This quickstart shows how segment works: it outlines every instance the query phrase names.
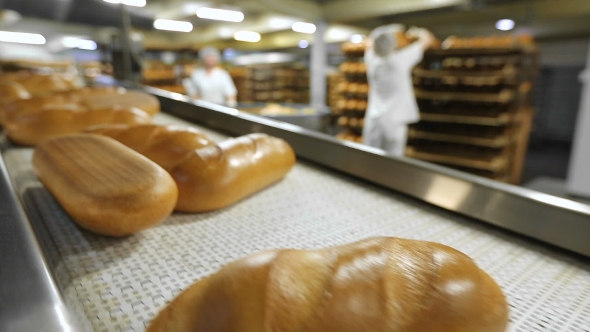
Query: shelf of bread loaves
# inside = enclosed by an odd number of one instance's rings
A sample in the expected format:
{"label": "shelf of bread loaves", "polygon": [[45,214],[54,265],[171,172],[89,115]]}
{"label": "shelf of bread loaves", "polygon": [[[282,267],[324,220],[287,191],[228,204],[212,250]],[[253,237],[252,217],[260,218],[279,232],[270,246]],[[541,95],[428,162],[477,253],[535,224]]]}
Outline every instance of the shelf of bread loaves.
{"label": "shelf of bread loaves", "polygon": [[348,41],[343,43],[341,48],[342,52],[347,58],[352,59],[358,59],[363,57],[367,47],[367,42],[368,41],[364,40],[358,43],[353,43]]}
{"label": "shelf of bread loaves", "polygon": [[362,135],[361,135],[358,133],[349,131],[345,131],[336,135],[336,139],[337,138],[341,140],[349,141],[359,143],[363,143],[363,140]]}
{"label": "shelf of bread loaves", "polygon": [[408,135],[408,156],[470,171],[475,174],[485,173],[487,177],[515,183],[519,180],[531,126],[532,110],[529,104],[533,81],[536,71],[536,57],[532,41],[527,37],[491,37],[462,38],[451,37],[443,42],[441,49],[427,51],[421,64],[412,71],[416,97],[420,110],[420,122],[412,126]]}
{"label": "shelf of bread loaves", "polygon": [[339,98],[333,102],[336,112],[340,116],[336,121],[336,125],[345,131],[335,136],[340,139],[362,143],[362,133],[367,106],[367,102],[370,88],[367,82],[367,68],[363,60],[364,53],[367,45],[365,41],[358,43],[345,42],[342,46],[342,51],[348,59],[339,66],[339,71],[343,78],[334,89]]}
{"label": "shelf of bread loaves", "polygon": [[411,125],[409,129],[408,136],[409,140],[426,140],[438,142],[456,143],[470,145],[494,148],[503,148],[514,142],[514,138],[512,134],[513,127],[506,126],[496,127],[491,127],[483,125],[475,126],[463,124],[449,123],[433,123],[426,121],[419,122],[421,123]]}
{"label": "shelf of bread loaves", "polygon": [[238,101],[243,103],[266,102],[293,103],[300,103],[305,104],[309,103],[309,71],[304,67],[296,63],[289,63],[285,64],[258,64],[231,68],[229,72],[235,84],[238,91]]}
{"label": "shelf of bread loaves", "polygon": [[434,51],[444,55],[455,54],[481,54],[485,55],[490,54],[504,54],[527,53],[536,52],[536,45],[532,36],[524,33],[519,35],[495,36],[483,36],[462,38],[455,36],[451,36],[444,40],[441,45],[440,50]]}
{"label": "shelf of bread loaves", "polygon": [[333,71],[328,74],[328,78],[327,83],[328,83],[327,90],[327,99],[326,101],[328,106],[331,110],[333,115],[340,115],[340,110],[338,107],[338,103],[341,97],[340,85],[345,82],[343,74],[338,71]]}
{"label": "shelf of bread loaves", "polygon": [[510,149],[502,148],[498,149],[480,146],[474,146],[470,144],[453,143],[445,142],[436,142],[428,140],[410,140],[406,149],[406,156],[446,165],[458,166],[489,171],[496,172],[503,172],[508,171],[509,163],[509,159],[508,154]]}
{"label": "shelf of bread loaves", "polygon": [[367,83],[367,78],[366,74],[367,72],[367,68],[365,63],[360,61],[346,61],[339,66],[340,71],[345,77],[348,82],[354,82]]}

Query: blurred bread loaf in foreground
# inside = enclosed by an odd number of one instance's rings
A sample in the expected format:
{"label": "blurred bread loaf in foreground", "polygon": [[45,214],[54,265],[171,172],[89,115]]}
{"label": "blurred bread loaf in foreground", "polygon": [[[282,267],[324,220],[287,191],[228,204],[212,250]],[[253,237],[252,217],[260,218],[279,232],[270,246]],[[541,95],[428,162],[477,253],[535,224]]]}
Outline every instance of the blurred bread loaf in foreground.
{"label": "blurred bread loaf in foreground", "polygon": [[113,236],[125,236],[153,226],[163,220],[171,214],[176,203],[178,191],[174,181],[166,171],[146,158],[112,139],[95,135],[78,134],[59,137],[43,141],[34,151],[33,164],[35,172],[41,181],[75,222],[84,228],[99,234]]}
{"label": "blurred bread loaf in foreground", "polygon": [[276,250],[261,252],[229,264],[216,273],[201,280],[183,292],[160,312],[148,328],[147,332],[240,332],[244,331],[321,332],[335,331],[344,332],[372,331],[397,332],[505,332],[508,321],[508,307],[502,291],[492,278],[483,271],[467,256],[452,248],[436,243],[395,238],[374,238],[347,245],[318,250]]}
{"label": "blurred bread loaf in foreground", "polygon": [[0,81],[0,104],[5,104],[12,101],[16,100],[27,99],[31,97],[30,93],[20,84],[15,82],[9,81]]}

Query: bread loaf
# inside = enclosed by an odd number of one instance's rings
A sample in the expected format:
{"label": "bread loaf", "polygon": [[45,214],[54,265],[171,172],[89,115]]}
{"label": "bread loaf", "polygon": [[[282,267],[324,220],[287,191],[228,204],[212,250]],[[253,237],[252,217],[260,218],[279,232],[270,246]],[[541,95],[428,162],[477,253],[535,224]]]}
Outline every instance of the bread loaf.
{"label": "bread loaf", "polygon": [[112,139],[95,135],[76,134],[57,137],[43,141],[35,150],[33,160],[34,170],[41,181],[70,216],[82,227],[98,234],[113,236],[125,236],[142,230],[157,224],[171,214],[176,203],[178,193],[174,181],[166,171],[146,158]]}
{"label": "bread loaf", "polygon": [[22,115],[36,113],[49,109],[56,108],[70,108],[74,105],[78,105],[70,98],[63,95],[55,95],[48,97],[35,97],[28,99],[21,99],[15,100],[4,105],[0,106],[0,125],[5,126],[6,123],[12,119]]}
{"label": "bread loaf", "polygon": [[374,238],[347,245],[314,251],[292,250],[278,250],[261,252],[229,264],[215,274],[200,281],[183,292],[158,315],[148,328],[147,332],[198,332],[202,331],[231,332],[253,331],[262,332],[280,331],[285,332],[352,332],[365,331],[400,332],[504,332],[507,326],[508,310],[506,300],[499,286],[466,255],[449,247],[435,243],[394,238]]}
{"label": "bread loaf", "polygon": [[15,100],[26,99],[31,98],[31,96],[25,88],[21,85],[15,82],[9,81],[0,81],[0,104],[5,104],[11,102]]}
{"label": "bread loaf", "polygon": [[253,134],[227,140],[214,146],[211,141],[195,129],[182,129],[170,126],[149,125],[129,128],[106,128],[88,129],[89,133],[102,134],[113,138],[143,154],[170,172],[177,184],[179,191],[179,197],[176,210],[184,212],[203,212],[218,209],[232,204],[278,181],[286,175],[295,163],[295,154],[289,145],[283,140],[263,134]]}
{"label": "bread loaf", "polygon": [[87,128],[86,133],[97,134],[110,137],[138,152],[156,163],[168,171],[172,171],[172,169],[197,149],[210,145],[216,144],[200,131],[192,128],[184,128],[168,125],[145,124],[147,125],[128,126],[122,125],[110,125]]}
{"label": "bread loaf", "polygon": [[150,115],[154,115],[160,111],[160,105],[158,99],[145,93],[136,91],[128,91],[122,88],[106,87],[94,87],[81,89],[56,92],[48,96],[39,96],[24,100],[18,100],[7,104],[0,107],[0,125],[2,125],[10,119],[26,114],[37,113],[48,109],[77,106],[83,109],[95,109],[136,108],[142,110]]}
{"label": "bread loaf", "polygon": [[5,124],[5,130],[7,138],[13,143],[21,145],[34,146],[43,140],[51,137],[81,132],[85,129],[92,126],[103,124],[130,124],[128,125],[149,123],[152,119],[148,114],[141,110],[133,108],[112,109],[97,109],[93,110],[81,109],[74,105],[71,107],[65,107],[49,109],[43,111],[25,115],[18,116],[8,120]]}
{"label": "bread loaf", "polygon": [[48,96],[56,92],[72,90],[77,88],[73,77],[68,75],[33,75],[19,81],[19,83],[33,96]]}
{"label": "bread loaf", "polygon": [[282,179],[295,164],[295,155],[291,147],[281,139],[262,134],[251,134],[244,136],[227,140],[215,146],[210,146],[199,149],[190,154],[185,160],[172,169],[171,174],[177,183],[180,197],[176,209],[185,212],[204,212],[226,207]]}
{"label": "bread loaf", "polygon": [[157,98],[144,92],[131,90],[123,93],[116,93],[110,94],[106,97],[102,94],[89,94],[85,96],[82,104],[88,108],[95,109],[115,107],[119,107],[123,108],[132,107],[140,109],[153,116],[160,111],[160,104]]}

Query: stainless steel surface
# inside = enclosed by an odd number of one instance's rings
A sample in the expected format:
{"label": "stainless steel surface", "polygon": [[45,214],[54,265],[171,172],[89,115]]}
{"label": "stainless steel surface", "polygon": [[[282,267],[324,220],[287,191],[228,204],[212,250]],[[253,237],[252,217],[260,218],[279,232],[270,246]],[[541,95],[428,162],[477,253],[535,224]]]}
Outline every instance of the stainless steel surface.
{"label": "stainless steel surface", "polygon": [[[260,116],[278,121],[285,122],[311,130],[326,133],[328,133],[330,128],[330,123],[331,111],[327,106],[313,108],[315,112],[316,113],[308,114],[304,112],[304,108],[312,108],[310,105],[298,104],[288,104],[280,103],[281,106],[290,107],[295,109],[299,112],[296,114],[253,114],[259,116]],[[253,103],[249,104],[239,104],[236,109],[249,113],[253,109],[260,109],[270,104],[267,103]]]}
{"label": "stainless steel surface", "polygon": [[0,331],[6,332],[15,331],[84,331],[81,325],[76,321],[67,307],[57,287],[39,244],[27,217],[21,207],[11,183],[2,157],[0,155]]}
{"label": "stainless steel surface", "polygon": [[236,110],[203,102],[190,102],[185,96],[152,88],[144,88],[160,99],[164,110],[175,116],[233,135],[240,135],[255,132],[262,132],[285,139],[292,145],[299,157],[417,198],[423,201],[545,242],[590,257],[590,242],[587,237],[590,232],[590,206],[523,188],[497,182],[412,159],[385,156],[382,151],[359,144],[339,141],[329,136],[292,125],[245,114]]}
{"label": "stainless steel surface", "polygon": [[[175,214],[156,227],[125,238],[112,238],[95,235],[77,227],[33,174],[31,163],[32,149],[10,149],[4,152],[7,167],[35,230],[46,228],[39,236],[40,241],[55,243],[55,259],[48,259],[55,278],[71,309],[80,308],[95,331],[143,331],[154,315],[179,293],[197,280],[217,271],[220,267],[240,257],[259,250],[281,248],[317,248],[342,244],[374,236],[392,236],[433,241],[449,245],[469,255],[502,286],[510,305],[510,332],[552,331],[575,332],[590,331],[590,262],[555,250],[544,245],[431,206],[384,188],[300,160],[284,180],[230,207],[209,213],[195,214]],[[161,113],[154,121],[196,127],[218,142],[227,136],[198,125],[191,124]]]}

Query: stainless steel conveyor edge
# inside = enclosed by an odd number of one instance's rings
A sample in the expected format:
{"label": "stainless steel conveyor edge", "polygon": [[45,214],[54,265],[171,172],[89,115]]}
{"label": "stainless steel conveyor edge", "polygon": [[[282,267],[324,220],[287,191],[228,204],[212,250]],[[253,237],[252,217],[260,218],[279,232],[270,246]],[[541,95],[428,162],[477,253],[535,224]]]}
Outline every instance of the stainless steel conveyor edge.
{"label": "stainless steel conveyor edge", "polygon": [[260,131],[284,139],[291,144],[299,157],[327,167],[397,191],[442,208],[486,222],[585,256],[590,257],[590,242],[587,237],[590,232],[590,206],[523,188],[494,181],[417,160],[387,156],[382,151],[359,144],[340,141],[330,136],[286,123],[244,113],[234,109],[199,101],[193,102],[184,95],[144,86],[145,91],[159,98],[163,110],[175,116],[233,135],[242,135]]}
{"label": "stainless steel conveyor edge", "polygon": [[83,331],[64,301],[55,281],[50,267],[33,228],[25,213],[12,185],[3,159],[0,154],[0,331]]}

